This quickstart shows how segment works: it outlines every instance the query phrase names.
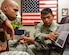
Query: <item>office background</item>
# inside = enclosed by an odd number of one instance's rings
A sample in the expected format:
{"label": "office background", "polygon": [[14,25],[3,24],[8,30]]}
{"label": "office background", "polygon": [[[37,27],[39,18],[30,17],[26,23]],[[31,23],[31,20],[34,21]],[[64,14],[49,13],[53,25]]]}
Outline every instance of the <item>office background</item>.
{"label": "office background", "polygon": [[[53,1],[57,1],[57,12],[56,10],[57,14],[57,18],[56,21],[60,22],[62,18],[63,17],[69,15],[69,0],[43,0],[46,1],[51,1],[49,2]],[[24,29],[30,32],[30,36],[33,37],[33,34],[35,30],[35,26],[33,26],[35,25],[31,26],[27,25],[29,26],[24,26],[19,29]],[[21,10],[21,0],[13,0],[16,1],[19,5],[19,9],[20,15],[22,13]],[[0,0],[0,7],[1,5],[1,4],[3,0]],[[33,1],[34,0],[32,0],[32,1]],[[62,12],[62,10],[63,10],[63,11]],[[64,13],[66,14],[63,14]]]}

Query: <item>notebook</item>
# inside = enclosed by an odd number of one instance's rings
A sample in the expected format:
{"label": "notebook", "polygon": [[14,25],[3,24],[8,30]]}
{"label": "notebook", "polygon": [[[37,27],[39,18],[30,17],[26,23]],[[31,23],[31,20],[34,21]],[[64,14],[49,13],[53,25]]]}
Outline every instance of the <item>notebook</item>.
{"label": "notebook", "polygon": [[63,48],[67,38],[69,33],[68,31],[62,31],[57,39],[56,38],[55,44],[62,48]]}
{"label": "notebook", "polygon": [[69,33],[69,24],[68,23],[66,24],[60,24],[60,26],[58,26],[57,30],[55,31],[59,33],[59,35],[57,39],[55,41],[55,45],[59,46],[59,47],[63,48],[67,38]]}

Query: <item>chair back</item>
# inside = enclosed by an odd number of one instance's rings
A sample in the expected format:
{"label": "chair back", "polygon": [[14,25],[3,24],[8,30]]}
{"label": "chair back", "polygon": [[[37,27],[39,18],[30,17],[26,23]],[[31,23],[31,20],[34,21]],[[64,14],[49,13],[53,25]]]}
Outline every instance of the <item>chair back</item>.
{"label": "chair back", "polygon": [[60,22],[60,24],[69,23],[69,16],[66,16],[65,18],[64,16]]}

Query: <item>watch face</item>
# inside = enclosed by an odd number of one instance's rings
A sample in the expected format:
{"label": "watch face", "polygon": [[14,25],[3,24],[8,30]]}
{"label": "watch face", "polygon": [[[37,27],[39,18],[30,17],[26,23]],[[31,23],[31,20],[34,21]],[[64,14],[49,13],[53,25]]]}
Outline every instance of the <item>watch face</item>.
{"label": "watch face", "polygon": [[67,16],[68,14],[68,8],[63,8],[62,11],[62,16]]}

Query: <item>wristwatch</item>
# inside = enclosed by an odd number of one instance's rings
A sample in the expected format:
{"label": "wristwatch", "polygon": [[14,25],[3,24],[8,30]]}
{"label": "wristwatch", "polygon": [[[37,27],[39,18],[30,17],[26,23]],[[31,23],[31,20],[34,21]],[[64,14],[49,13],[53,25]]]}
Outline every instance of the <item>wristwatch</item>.
{"label": "wristwatch", "polygon": [[5,14],[0,10],[0,23],[4,23],[5,22],[7,18]]}

